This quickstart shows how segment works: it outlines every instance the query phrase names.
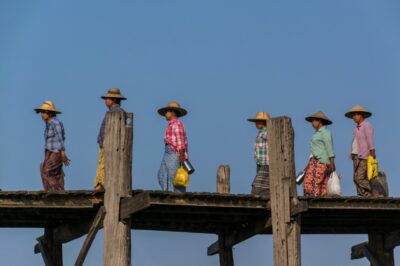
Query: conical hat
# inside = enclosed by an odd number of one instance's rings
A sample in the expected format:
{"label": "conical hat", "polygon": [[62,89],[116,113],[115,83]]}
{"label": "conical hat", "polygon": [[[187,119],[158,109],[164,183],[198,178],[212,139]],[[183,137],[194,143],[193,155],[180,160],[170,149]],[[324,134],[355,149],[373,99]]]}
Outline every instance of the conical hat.
{"label": "conical hat", "polygon": [[61,114],[62,113],[58,110],[57,109],[52,101],[46,101],[38,108],[34,109],[35,112],[38,113],[42,111],[48,111],[53,112],[57,114]]}
{"label": "conical hat", "polygon": [[309,122],[310,122],[314,119],[318,119],[322,120],[323,124],[325,125],[329,125],[333,123],[322,111],[320,111],[316,113],[306,117],[305,120]]}
{"label": "conical hat", "polygon": [[166,112],[172,110],[177,112],[179,118],[180,117],[184,116],[188,113],[187,112],[185,109],[181,108],[180,104],[177,102],[169,102],[167,106],[159,109],[158,112],[160,115],[165,116]]}
{"label": "conical hat", "polygon": [[270,120],[270,115],[266,112],[260,112],[256,114],[255,118],[249,118],[248,121],[252,122],[256,122],[260,121],[265,122],[269,120]]}
{"label": "conical hat", "polygon": [[351,118],[352,118],[352,117],[354,113],[360,113],[364,114],[365,119],[366,118],[371,116],[373,114],[367,110],[360,105],[357,105],[355,106],[348,111],[345,115],[346,117]]}
{"label": "conical hat", "polygon": [[108,90],[107,94],[106,94],[100,97],[103,99],[107,99],[108,98],[113,99],[117,99],[126,100],[127,98],[122,95],[121,94],[120,89],[118,88],[110,88],[112,89]]}

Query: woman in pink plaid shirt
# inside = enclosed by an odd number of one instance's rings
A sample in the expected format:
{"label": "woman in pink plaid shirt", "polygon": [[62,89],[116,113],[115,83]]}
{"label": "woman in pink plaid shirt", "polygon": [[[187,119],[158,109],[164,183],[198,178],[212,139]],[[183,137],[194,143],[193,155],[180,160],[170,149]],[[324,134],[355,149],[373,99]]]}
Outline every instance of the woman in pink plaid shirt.
{"label": "woman in pink plaid shirt", "polygon": [[186,115],[187,111],[181,107],[177,102],[170,102],[167,107],[162,108],[158,110],[158,113],[166,118],[169,123],[166,130],[164,139],[165,147],[165,151],[158,174],[158,179],[162,190],[171,191],[180,192],[185,192],[187,188],[178,186],[173,186],[173,180],[179,167],[188,157],[188,143],[186,134],[183,123],[178,118]]}

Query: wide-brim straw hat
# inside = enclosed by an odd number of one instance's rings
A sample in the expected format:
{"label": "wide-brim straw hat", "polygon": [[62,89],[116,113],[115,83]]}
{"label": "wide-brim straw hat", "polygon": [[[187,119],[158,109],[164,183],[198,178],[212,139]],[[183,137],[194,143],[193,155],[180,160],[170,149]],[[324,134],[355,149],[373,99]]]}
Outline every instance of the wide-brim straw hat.
{"label": "wide-brim straw hat", "polygon": [[187,112],[184,108],[182,108],[178,102],[169,102],[167,106],[159,109],[158,112],[160,115],[165,116],[166,113],[171,110],[176,112],[178,117],[186,116]]}
{"label": "wide-brim straw hat", "polygon": [[126,100],[127,98],[122,95],[121,96],[121,92],[119,88],[111,88],[105,95],[101,96],[102,99],[106,99],[108,98],[113,99],[117,99]]}
{"label": "wide-brim straw hat", "polygon": [[321,120],[324,125],[329,125],[333,123],[322,111],[320,111],[316,113],[306,117],[305,120],[309,122],[311,122],[315,119],[317,119]]}
{"label": "wide-brim straw hat", "polygon": [[37,108],[33,110],[37,113],[45,111],[48,112],[53,112],[57,114],[61,114],[61,111],[58,110],[55,105],[52,101],[46,101],[38,108]]}
{"label": "wide-brim straw hat", "polygon": [[356,105],[348,111],[345,115],[346,117],[351,118],[354,114],[355,113],[359,113],[363,114],[365,118],[372,116],[372,113],[370,112],[360,105]]}
{"label": "wide-brim straw hat", "polygon": [[268,122],[266,121],[270,120],[270,115],[266,112],[259,112],[259,114],[258,112],[254,118],[249,118],[248,121],[253,122]]}

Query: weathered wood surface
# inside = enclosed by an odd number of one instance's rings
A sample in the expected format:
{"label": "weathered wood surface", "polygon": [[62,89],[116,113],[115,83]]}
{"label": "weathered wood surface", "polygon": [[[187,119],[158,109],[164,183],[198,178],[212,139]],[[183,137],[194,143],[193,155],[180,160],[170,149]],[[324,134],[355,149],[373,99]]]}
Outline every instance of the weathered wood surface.
{"label": "weathered wood surface", "polygon": [[220,165],[217,171],[217,176],[216,180],[217,184],[217,191],[218,193],[222,193],[229,194],[230,192],[230,166],[228,165]]}
{"label": "weathered wood surface", "polygon": [[45,240],[44,236],[37,238],[38,244],[38,253],[40,253],[43,259],[44,263],[45,266],[51,266],[53,265],[52,258],[50,254],[50,252]]}
{"label": "weathered wood surface", "polygon": [[378,234],[374,233],[368,235],[368,247],[374,258],[373,259],[369,258],[371,265],[372,266],[393,266],[395,265],[394,260],[394,256],[393,249],[386,249],[385,246],[385,235],[383,234]]}
{"label": "weathered wood surface", "polygon": [[45,266],[62,266],[63,264],[62,249],[62,244],[58,244],[54,243],[54,240],[53,229],[49,228],[45,228],[44,231],[44,235],[38,238],[37,237],[38,245],[38,249],[42,256]]}
{"label": "weathered wood surface", "polygon": [[130,124],[127,124],[126,114],[123,112],[108,112],[106,118],[106,130],[104,146],[105,160],[105,184],[104,205],[106,209],[106,216],[104,220],[104,248],[103,257],[105,266],[127,266],[131,265],[131,226],[130,221],[120,222],[120,201],[121,197],[127,197],[131,196],[132,182],[132,148],[133,128],[132,123],[133,118],[130,114]]}
{"label": "weathered wood surface", "polygon": [[89,230],[88,234],[81,249],[77,259],[75,263],[75,266],[82,266],[85,260],[91,246],[99,229],[102,227],[104,218],[106,213],[103,205],[99,210],[94,220],[92,225]]}
{"label": "weathered wood surface", "polygon": [[[233,245],[228,244],[226,240],[231,234],[229,228],[224,227],[219,230],[218,237],[218,241],[217,241],[219,249],[219,254],[220,266],[234,266],[233,251]],[[230,193],[230,167],[227,165],[220,165],[217,171],[216,186],[217,193],[228,194]]]}
{"label": "weathered wood surface", "polygon": [[227,245],[226,240],[226,238],[228,234],[220,233],[218,237],[219,252],[219,256],[220,266],[234,266],[233,252],[232,247],[231,245]]}
{"label": "weathered wood surface", "polygon": [[369,234],[369,241],[353,246],[351,250],[351,258],[352,260],[356,259],[367,258],[372,266],[386,266],[386,265],[390,266],[394,265],[394,248],[400,245],[400,230],[399,230],[384,234]]}
{"label": "weathered wood surface", "polygon": [[[144,205],[131,216],[127,213],[128,219],[133,218],[132,229],[158,230],[169,230],[183,232],[218,233],[217,225],[231,225],[247,223],[251,223],[256,219],[266,219],[270,214],[269,199],[250,195],[242,195],[211,193],[198,193],[190,192],[182,194],[154,191],[133,190],[131,194],[135,197],[140,194]],[[85,235],[88,231],[99,208],[103,202],[103,194],[93,194],[93,191],[69,191],[65,193],[53,193],[49,196],[45,193],[36,191],[7,192],[3,191],[0,194],[0,228],[35,228],[54,227],[54,238],[56,243],[65,243]],[[398,230],[400,222],[400,198],[369,198],[351,197],[329,198],[312,198],[298,197],[300,204],[307,204],[308,210],[303,213],[301,206],[292,209],[302,212],[302,234],[368,234],[369,232],[388,233]],[[133,198],[124,198],[121,202],[122,211],[125,204],[131,205]],[[66,202],[70,198],[75,198],[66,208]],[[10,202],[14,206],[19,207],[10,207]],[[21,207],[26,203],[28,207]],[[182,218],[185,222],[179,223]],[[268,229],[265,233],[271,233]]]}
{"label": "weathered wood surface", "polygon": [[296,186],[294,180],[295,175],[294,152],[294,131],[292,127],[290,118],[285,117],[274,118],[268,122],[269,134],[269,146],[270,170],[271,208],[274,254],[274,265],[279,266],[294,266],[301,265],[300,236],[301,232],[300,223],[300,215],[293,217],[291,215],[291,205],[297,204],[297,199]]}
{"label": "weathered wood surface", "polygon": [[[232,247],[256,235],[261,234],[265,234],[266,232],[271,230],[272,222],[271,218],[265,219],[260,219],[254,222],[250,223],[244,224],[232,231],[225,239],[225,246],[229,246]],[[220,251],[220,245],[218,241],[209,246],[207,252],[208,256],[212,256],[218,254]]]}

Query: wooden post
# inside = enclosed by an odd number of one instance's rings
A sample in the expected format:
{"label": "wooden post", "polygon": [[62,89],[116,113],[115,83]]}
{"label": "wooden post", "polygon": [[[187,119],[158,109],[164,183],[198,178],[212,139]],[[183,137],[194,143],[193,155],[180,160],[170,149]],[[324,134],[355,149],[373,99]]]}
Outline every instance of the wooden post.
{"label": "wooden post", "polygon": [[[232,245],[227,245],[226,241],[228,234],[227,230],[224,229],[219,233],[218,238],[219,252],[220,266],[234,266],[233,254],[233,250]],[[230,194],[230,169],[229,165],[222,165],[218,167],[217,176],[217,192],[219,193]]]}
{"label": "wooden post", "polygon": [[300,237],[301,230],[300,225],[300,215],[291,216],[291,205],[298,204],[295,180],[294,145],[294,131],[291,123],[291,119],[287,117],[277,117],[268,122],[270,171],[271,213],[272,221],[274,252],[274,266],[297,266],[301,265]]}
{"label": "wooden post", "polygon": [[219,248],[219,252],[220,266],[232,266],[234,265],[233,254],[233,250],[232,246],[227,246],[226,243],[226,234],[220,234],[218,238]]}
{"label": "wooden post", "polygon": [[132,186],[132,151],[133,125],[132,127],[133,114],[127,114],[123,112],[108,112],[106,118],[106,129],[104,146],[105,156],[105,188],[104,203],[106,211],[106,215],[104,221],[104,266],[127,266],[131,265],[131,221],[120,222],[120,201],[121,197],[127,197],[131,196]]}
{"label": "wooden post", "polygon": [[220,165],[217,172],[217,191],[218,193],[222,193],[229,194],[230,192],[230,166],[228,165]]}
{"label": "wooden post", "polygon": [[385,247],[386,238],[384,234],[369,234],[368,237],[368,246],[370,251],[375,259],[371,261],[370,259],[371,266],[393,266],[395,265],[394,261],[394,257],[393,248],[387,249]]}

